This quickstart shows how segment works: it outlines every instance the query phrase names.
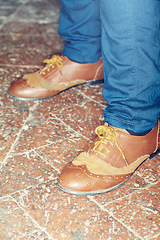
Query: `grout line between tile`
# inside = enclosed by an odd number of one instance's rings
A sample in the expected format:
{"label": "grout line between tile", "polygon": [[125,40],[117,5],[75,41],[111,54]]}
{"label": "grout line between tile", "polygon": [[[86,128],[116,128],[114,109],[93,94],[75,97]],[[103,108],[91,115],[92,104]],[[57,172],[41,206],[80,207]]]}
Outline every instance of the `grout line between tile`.
{"label": "grout line between tile", "polygon": [[124,199],[124,198],[132,196],[133,194],[139,191],[147,190],[147,188],[153,186],[158,184],[156,183],[160,182],[158,181],[154,183],[150,183],[145,186],[146,187],[139,188],[136,190],[130,193],[118,198],[108,202],[102,206],[104,206],[104,207],[112,203],[117,201],[118,199],[118,201]]}
{"label": "grout line between tile", "polygon": [[37,188],[37,187],[42,185],[43,184],[48,184],[49,183],[57,180],[57,178],[49,180],[47,180],[42,182],[36,183],[33,185],[26,186],[26,187],[19,190],[14,190],[16,191],[7,194],[1,197],[0,195],[0,200],[2,200],[6,198],[11,196],[11,197],[16,194],[21,192],[28,191],[32,189]]}
{"label": "grout line between tile", "polygon": [[17,204],[20,209],[22,209],[26,216],[29,217],[30,220],[39,228],[41,232],[45,233],[49,238],[49,240],[55,240],[55,239],[51,237],[49,233],[48,233],[44,227],[40,226],[34,218],[33,219],[31,215],[30,217],[30,214],[26,211],[25,210],[16,200],[16,199],[11,196],[9,197]]}
{"label": "grout line between tile", "polygon": [[158,233],[152,236],[153,237],[147,236],[145,238],[145,240],[152,240],[150,239],[156,240],[160,239],[160,238],[158,238],[160,235],[160,233]]}
{"label": "grout line between tile", "polygon": [[[48,143],[44,145],[37,147],[34,148],[34,146],[32,149],[25,151],[23,151],[19,153],[14,153],[12,156],[11,153],[9,157],[17,156],[26,155],[34,151],[35,151],[36,155],[37,154],[37,150],[42,149],[44,148],[52,145],[56,143],[55,142],[51,142],[49,143]],[[73,131],[76,137],[78,135],[81,137],[85,138],[87,140],[91,141],[90,138],[88,138],[80,133],[80,132],[75,131],[74,129],[65,123],[60,119],[57,117],[57,116],[56,114],[56,118],[55,115],[53,116],[57,119],[55,120],[59,120],[65,127],[70,128],[67,130],[72,131]],[[26,123],[28,120],[25,122]]]}
{"label": "grout line between tile", "polygon": [[24,122],[21,128],[18,133],[16,138],[11,147],[9,151],[6,155],[0,166],[0,170],[5,166],[9,157],[11,153],[15,147],[19,139],[21,134],[23,131],[26,124],[30,119],[32,115],[32,111],[35,110],[36,107],[38,106],[39,102],[36,102],[29,110],[29,114],[28,116]]}
{"label": "grout line between tile", "polygon": [[41,160],[46,163],[50,165],[49,166],[53,168],[54,170],[58,172],[58,174],[60,174],[60,170],[58,169],[49,162],[45,160],[44,160],[42,156],[35,151],[37,150],[34,150],[35,154],[39,157],[40,157]]}
{"label": "grout line between tile", "polygon": [[51,115],[54,116],[56,119],[57,120],[61,122],[64,126],[68,128],[69,131],[72,131],[76,133],[76,134],[81,136],[87,140],[91,140],[90,139],[83,135],[79,132],[75,131],[72,127],[68,125],[64,122],[62,121],[64,120],[59,119],[56,114]]}
{"label": "grout line between tile", "polygon": [[[3,9],[1,10],[9,9],[13,9],[13,7],[12,5],[3,5],[1,7],[0,5],[0,10]],[[15,10],[16,8],[17,7],[14,8]]]}
{"label": "grout line between tile", "polygon": [[[116,200],[121,200],[127,197],[129,197],[133,194],[141,190],[144,190],[146,188],[144,187],[142,188],[140,188],[130,193],[118,198],[108,202],[105,204],[103,205],[105,206],[110,205],[108,204],[118,201]],[[147,186],[148,186],[148,185],[147,184]]]}
{"label": "grout line between tile", "polygon": [[77,91],[84,97],[89,99],[89,100],[94,102],[97,103],[104,108],[108,107],[107,106],[102,104],[99,102],[98,102],[94,99],[84,94],[81,90],[75,89]]}
{"label": "grout line between tile", "polygon": [[88,199],[96,204],[101,210],[106,212],[117,221],[121,224],[127,229],[128,229],[129,232],[131,232],[137,237],[142,240],[144,240],[144,238],[135,231],[129,226],[128,226],[124,223],[118,218],[115,216],[114,215],[111,211],[107,210],[106,208],[93,198],[93,196],[87,196]]}
{"label": "grout line between tile", "polygon": [[15,11],[11,14],[9,16],[7,19],[8,20],[4,23],[9,22],[10,22],[10,19],[12,19],[12,16],[13,18],[18,11],[20,7],[21,9],[21,6],[27,4],[25,3],[29,2],[29,0],[27,0],[25,1],[16,7]]}
{"label": "grout line between tile", "polygon": [[5,199],[6,198],[12,197],[8,194],[7,195],[0,197],[0,201]]}
{"label": "grout line between tile", "polygon": [[146,211],[151,211],[149,212],[156,214],[160,212],[158,211],[160,210],[149,207],[139,204],[137,204],[137,205]]}

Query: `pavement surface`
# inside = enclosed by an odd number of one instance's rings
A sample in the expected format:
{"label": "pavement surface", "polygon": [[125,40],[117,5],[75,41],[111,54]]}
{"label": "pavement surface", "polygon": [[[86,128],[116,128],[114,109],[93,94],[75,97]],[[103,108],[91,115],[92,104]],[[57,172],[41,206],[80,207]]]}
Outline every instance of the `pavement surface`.
{"label": "pavement surface", "polygon": [[140,239],[153,240],[160,240],[160,220],[159,209],[160,197],[159,193],[160,185],[159,179],[160,173],[159,165],[160,155],[158,155],[151,160],[144,163],[125,185],[110,193],[96,196],[76,196],[65,193],[57,187],[57,178],[63,167],[80,153],[85,150],[95,137],[94,129],[103,122],[103,110],[107,105],[102,96],[102,85],[92,86],[81,86],[73,88],[45,101],[28,102],[18,101],[8,96],[7,91],[11,82],[22,76],[43,67],[43,60],[54,54],[62,54],[63,46],[63,41],[57,33],[60,5],[60,0],[0,0],[0,123],[0,240],[27,240],[31,239],[38,240],[100,240],[136,240]]}

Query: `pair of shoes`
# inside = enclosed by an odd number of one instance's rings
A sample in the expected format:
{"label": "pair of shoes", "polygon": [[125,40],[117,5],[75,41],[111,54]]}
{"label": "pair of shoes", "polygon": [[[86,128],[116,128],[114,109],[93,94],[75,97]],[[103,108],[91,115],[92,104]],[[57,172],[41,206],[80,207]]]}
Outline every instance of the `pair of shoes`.
{"label": "pair of shoes", "polygon": [[158,124],[147,134],[143,136],[138,136],[130,135],[126,130],[110,126],[106,122],[103,126],[99,126],[96,130],[97,137],[93,143],[87,151],[82,153],[74,160],[66,165],[59,176],[58,183],[59,188],[71,194],[84,195],[90,195],[97,194],[106,193],[115,189],[119,187],[127,181],[132,175],[135,171],[145,160],[149,158],[151,154],[157,150],[158,146],[158,133],[159,129]]}
{"label": "pair of shoes", "polygon": [[96,84],[103,83],[104,79],[103,70],[103,63],[101,58],[95,63],[79,63],[72,61],[65,56],[53,55],[51,59],[44,60],[44,62],[47,65],[42,69],[36,72],[29,74],[14,82],[11,85],[8,92],[10,96],[20,100],[35,100],[46,99],[54,96],[72,87],[83,84],[87,84],[91,85]]}
{"label": "pair of shoes", "polygon": [[[97,137],[87,152],[82,153],[73,161],[66,165],[59,177],[58,182],[58,186],[63,190],[69,193],[81,195],[106,193],[119,187],[129,179],[135,171],[145,160],[149,158],[151,154],[157,150],[158,146],[158,123],[146,136],[135,136],[131,135],[125,130],[111,126],[106,123],[102,126],[99,126],[96,130]],[[41,70],[27,75],[15,82],[11,84],[9,91],[9,95],[17,99],[24,100],[33,100],[46,99],[54,96],[72,87],[82,84],[97,84],[103,82],[103,65],[101,57],[97,63],[85,63],[85,64],[74,62],[63,56],[52,56],[52,58],[45,60],[46,66]]]}

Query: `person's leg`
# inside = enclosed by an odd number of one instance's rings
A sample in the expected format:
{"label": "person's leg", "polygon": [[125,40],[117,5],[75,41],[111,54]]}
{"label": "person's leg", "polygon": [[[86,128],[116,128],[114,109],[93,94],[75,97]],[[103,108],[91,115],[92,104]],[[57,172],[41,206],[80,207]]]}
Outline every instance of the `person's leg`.
{"label": "person's leg", "polygon": [[104,99],[108,102],[109,106],[104,111],[105,121],[114,126],[127,129],[137,133],[140,133],[151,129],[156,125],[158,117],[160,113],[160,0],[111,0],[101,0],[102,39],[103,57],[104,65],[105,81],[103,91]]}
{"label": "person's leg", "polygon": [[93,63],[98,61],[101,56],[101,29],[100,25],[99,6],[99,0],[81,0],[77,1],[75,0],[61,0],[61,11],[60,16],[59,33],[62,38],[66,41],[64,48],[63,54],[73,61],[84,63]]}
{"label": "person's leg", "polygon": [[99,0],[61,0],[62,4],[60,16],[59,34],[66,42],[64,46],[63,56],[54,56],[50,59],[45,59],[46,66],[41,70],[27,75],[11,84],[9,91],[9,96],[22,100],[33,100],[44,99],[52,97],[65,90],[80,84],[97,84],[103,82],[103,65],[101,55],[101,34],[99,14]]}
{"label": "person's leg", "polygon": [[[81,153],[75,160],[66,165],[59,177],[58,182],[58,186],[63,190],[69,193],[76,194],[95,194],[108,192],[119,187],[128,180],[135,171],[158,147],[158,116],[160,112],[160,48],[160,0],[100,0],[101,6],[102,38],[102,49],[105,75],[104,82],[104,98],[110,105],[104,110],[105,122],[104,126],[99,126],[96,130],[97,137],[93,143],[86,152]],[[141,136],[136,136],[139,132]]]}

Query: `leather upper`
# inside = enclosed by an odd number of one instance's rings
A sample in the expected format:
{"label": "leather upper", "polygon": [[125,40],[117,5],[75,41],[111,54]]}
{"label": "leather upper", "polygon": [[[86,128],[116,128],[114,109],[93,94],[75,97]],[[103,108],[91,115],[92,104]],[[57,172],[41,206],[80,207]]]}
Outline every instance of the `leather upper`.
{"label": "leather upper", "polygon": [[[85,64],[74,62],[72,61],[65,56],[57,56],[53,56],[54,61],[48,61],[47,66],[37,72],[26,75],[22,78],[12,83],[9,89],[9,94],[15,98],[28,99],[37,99],[35,98],[41,99],[53,96],[64,90],[77,85],[86,83],[90,81],[95,81],[99,79],[103,79],[103,67],[102,58],[100,58],[98,62],[94,63],[83,63]],[[56,57],[58,59],[56,63],[56,61]]]}
{"label": "leather upper", "polygon": [[102,125],[103,132],[102,130],[95,140],[86,152],[82,153],[73,161],[66,165],[59,177],[58,182],[59,186],[64,190],[70,193],[81,194],[93,194],[107,192],[112,190],[119,186],[128,179],[139,166],[157,149],[158,145],[158,123],[152,130],[151,132],[144,136],[135,136],[131,135],[125,130],[119,128],[108,126],[106,126],[106,129],[109,127],[109,134]]}

